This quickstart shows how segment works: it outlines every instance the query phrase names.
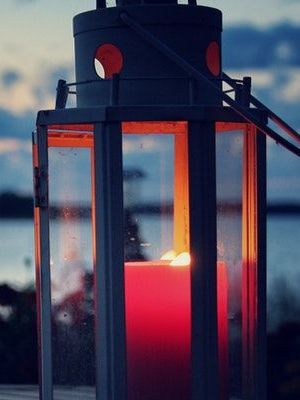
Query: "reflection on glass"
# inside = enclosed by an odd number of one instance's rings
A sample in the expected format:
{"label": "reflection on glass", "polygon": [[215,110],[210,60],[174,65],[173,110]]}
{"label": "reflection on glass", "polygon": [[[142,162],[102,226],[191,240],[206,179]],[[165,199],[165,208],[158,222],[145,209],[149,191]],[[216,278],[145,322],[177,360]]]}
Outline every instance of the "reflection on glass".
{"label": "reflection on glass", "polygon": [[124,154],[124,189],[125,225],[128,229],[125,233],[125,258],[132,261],[140,259],[155,260],[160,259],[163,254],[172,247],[173,239],[173,218],[172,218],[174,182],[174,136],[169,134],[161,135],[144,135],[133,134],[124,136],[123,144]]}
{"label": "reflection on glass", "polygon": [[[184,125],[181,133],[172,133],[172,127],[167,127],[163,124],[140,123],[141,132],[128,129],[123,136],[125,227],[125,268],[126,302],[127,363],[128,373],[128,400],[189,400],[190,386],[190,291],[188,211],[187,177],[186,131]],[[184,212],[181,205],[186,205]]]}
{"label": "reflection on glass", "polygon": [[86,148],[52,147],[49,150],[49,190],[50,212],[50,254],[52,305],[53,353],[53,375],[55,399],[60,399],[59,394],[62,386],[75,393],[83,392],[89,395],[94,394],[94,331],[93,278],[91,204],[91,191],[90,150]]}
{"label": "reflection on glass", "polygon": [[[228,292],[223,301],[228,302],[228,327],[225,331],[219,328],[219,335],[228,336],[225,338],[219,337],[219,345],[224,342],[220,350],[221,366],[220,372],[221,386],[221,399],[236,398],[240,399],[242,395],[242,322],[241,318],[242,312],[241,296],[242,278],[242,190],[243,168],[243,131],[239,130],[216,133],[216,166],[217,188],[217,246],[219,287],[228,280]],[[219,311],[222,301],[219,305]]]}

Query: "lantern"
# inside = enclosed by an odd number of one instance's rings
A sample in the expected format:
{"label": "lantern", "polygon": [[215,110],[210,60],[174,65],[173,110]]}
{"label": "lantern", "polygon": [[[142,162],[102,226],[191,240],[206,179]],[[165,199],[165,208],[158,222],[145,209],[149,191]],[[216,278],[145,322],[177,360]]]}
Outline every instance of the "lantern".
{"label": "lantern", "polygon": [[[59,391],[69,391],[85,398],[108,400],[129,400],[264,399],[266,367],[265,346],[266,327],[265,174],[265,134],[278,138],[266,124],[271,112],[250,94],[250,79],[233,80],[221,72],[221,13],[215,9],[194,5],[179,5],[174,2],[133,2],[125,2],[114,7],[98,9],[75,17],[76,83],[59,82],[56,110],[39,112],[33,142],[34,156],[36,257],[40,350],[40,387],[42,400],[58,399]],[[76,87],[77,108],[64,109],[71,85]],[[231,98],[221,88],[225,81],[236,96]]]}

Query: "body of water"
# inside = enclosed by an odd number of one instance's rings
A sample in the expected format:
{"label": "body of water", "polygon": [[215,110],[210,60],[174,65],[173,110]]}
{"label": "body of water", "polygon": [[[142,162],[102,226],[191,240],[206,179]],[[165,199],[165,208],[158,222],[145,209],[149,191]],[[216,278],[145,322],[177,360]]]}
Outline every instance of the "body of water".
{"label": "body of water", "polygon": [[[300,215],[283,216],[277,215],[268,217],[267,264],[268,288],[269,297],[281,295],[277,291],[280,284],[284,285],[300,300]],[[7,283],[15,287],[21,287],[35,280],[34,265],[34,234],[32,221],[28,220],[0,220],[0,283]],[[140,231],[140,235],[142,239],[146,254],[151,257],[156,258],[165,251],[171,249],[171,238],[164,235],[164,241],[161,248],[151,247],[151,243],[157,243],[157,238],[162,236],[162,232],[158,230],[157,216],[141,219]],[[81,249],[82,253],[81,258],[87,262],[91,259],[90,246],[83,246]],[[90,237],[90,225],[82,222],[81,226],[83,230],[81,237]],[[167,231],[170,224],[168,221],[161,230]],[[272,308],[269,311],[272,320]]]}
{"label": "body of water", "polygon": [[[278,351],[286,342],[286,335],[281,336],[280,333],[285,323],[300,324],[300,215],[284,216],[273,215],[268,218],[267,260],[269,353],[271,357],[269,372],[272,391],[278,389],[274,382],[280,382],[281,371],[293,361],[292,357],[295,352],[300,351],[296,335],[291,350],[284,348],[283,352]],[[63,300],[73,293],[77,289],[76,285],[83,275],[91,275],[92,268],[91,225],[87,219],[76,220],[54,220],[50,222],[52,286],[56,293],[52,293],[53,311],[57,318],[58,324],[63,319],[66,324],[66,317],[70,312]],[[239,296],[241,279],[241,264],[240,251],[231,246],[230,237],[237,239],[236,247],[240,247],[240,218],[232,218],[232,225],[221,219],[219,225],[218,240],[222,239],[223,246],[218,247],[218,254],[231,247],[224,259],[228,266],[229,278],[230,364],[231,368],[230,383],[232,398],[240,398],[242,383],[240,373],[242,366],[241,342],[242,334],[240,320],[241,302]],[[12,287],[21,289],[34,281],[34,240],[33,223],[29,220],[1,220],[0,225],[1,240],[0,245],[0,285],[7,284]],[[143,246],[141,253],[146,259],[159,259],[164,252],[172,249],[173,229],[171,217],[151,216],[134,216],[134,222],[138,228],[139,246]],[[74,363],[73,357],[76,351],[68,351],[67,343],[77,343],[74,337],[75,330],[66,330],[67,324],[64,330],[55,336],[54,345],[60,348],[55,354],[64,354],[64,364],[59,359],[53,361],[61,368],[54,369],[59,372],[55,378],[58,383],[62,380],[72,383],[67,371],[73,371]],[[80,358],[85,357],[83,364],[93,365],[94,350],[93,345],[93,308],[91,303],[87,309],[91,307],[89,319],[81,321],[85,334],[80,336],[78,351]],[[26,337],[30,337],[35,321],[32,321],[28,326]],[[24,356],[24,352],[14,354],[16,364]],[[76,300],[86,307],[88,301],[81,298]],[[0,307],[1,317],[5,319],[5,307]],[[34,382],[37,377],[33,375],[24,383]],[[8,383],[11,378],[0,377],[0,381]],[[87,377],[84,383],[93,384]],[[82,379],[82,371],[76,370]],[[282,383],[289,382],[290,376]],[[86,342],[83,346],[83,337]]]}

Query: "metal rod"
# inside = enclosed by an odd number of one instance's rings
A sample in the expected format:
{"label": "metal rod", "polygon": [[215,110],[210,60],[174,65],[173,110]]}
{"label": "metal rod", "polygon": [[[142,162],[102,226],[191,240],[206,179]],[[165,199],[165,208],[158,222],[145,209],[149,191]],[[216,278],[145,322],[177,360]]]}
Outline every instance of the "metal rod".
{"label": "metal rod", "polygon": [[[120,81],[132,81],[141,80],[139,81],[146,80],[181,80],[186,81],[187,78],[182,76],[180,77],[159,76],[143,76],[145,77],[138,76],[140,77],[130,76],[132,77],[119,78]],[[65,84],[69,87],[74,86],[78,86],[88,84],[100,83],[101,84],[109,84],[110,80],[96,79],[93,80],[88,80],[76,82],[67,83]]]}
{"label": "metal rod", "polygon": [[251,96],[251,103],[256,106],[256,107],[261,108],[267,111],[271,120],[275,123],[282,129],[297,142],[300,143],[300,134],[295,130],[287,123],[283,120],[266,106],[262,103],[256,98],[252,95]]}
{"label": "metal rod", "polygon": [[122,142],[121,123],[104,123],[95,125],[94,173],[95,207],[94,213],[95,219],[95,302],[96,313],[95,324],[96,347],[97,399],[102,400],[127,400],[126,377],[125,305],[124,260],[123,225],[123,185]]}
{"label": "metal rod", "polygon": [[245,109],[234,100],[217,87],[208,79],[191,65],[182,58],[175,52],[132,18],[127,13],[123,12],[119,16],[125,24],[131,28],[142,38],[153,46],[190,75],[199,81],[204,82],[211,87],[211,89],[219,95],[222,100],[226,103],[239,115],[249,123],[254,124],[259,130],[296,155],[300,157],[300,149],[285,139],[266,125],[262,123],[253,116],[250,111]]}
{"label": "metal rod", "polygon": [[[276,114],[264,104],[255,97],[256,96],[251,95],[250,97],[250,101],[255,107],[260,108],[264,110],[269,114],[269,118],[288,134],[290,136],[299,143],[300,143],[300,134],[294,129],[286,122],[283,120]],[[236,83],[237,81],[230,78],[227,74],[223,72],[223,80],[233,88],[236,89],[237,85]]]}

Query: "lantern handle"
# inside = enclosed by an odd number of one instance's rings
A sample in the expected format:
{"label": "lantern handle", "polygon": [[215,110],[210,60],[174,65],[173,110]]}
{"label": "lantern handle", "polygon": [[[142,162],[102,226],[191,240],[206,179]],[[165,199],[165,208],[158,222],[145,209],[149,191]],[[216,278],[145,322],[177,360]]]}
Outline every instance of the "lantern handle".
{"label": "lantern handle", "polygon": [[300,157],[300,149],[277,133],[267,125],[262,123],[252,115],[250,111],[246,109],[233,99],[221,90],[210,80],[185,60],[172,49],[149,31],[142,26],[125,12],[121,12],[120,17],[123,22],[134,31],[143,39],[157,49],[161,53],[168,58],[191,76],[198,81],[203,82],[210,86],[213,91],[217,93],[224,102],[228,105],[239,115],[249,123],[255,125],[257,129],[274,140],[279,144],[299,157]]}
{"label": "lantern handle", "polygon": [[[283,130],[297,142],[300,143],[300,136],[298,132],[282,119],[275,113],[270,109],[263,103],[250,93],[250,103],[256,107],[262,109],[267,112],[269,118],[278,126]],[[231,78],[230,76],[223,72],[222,77],[223,75],[223,80],[232,87],[232,90],[236,90],[237,86],[236,81]]]}

